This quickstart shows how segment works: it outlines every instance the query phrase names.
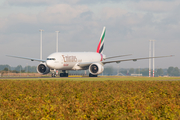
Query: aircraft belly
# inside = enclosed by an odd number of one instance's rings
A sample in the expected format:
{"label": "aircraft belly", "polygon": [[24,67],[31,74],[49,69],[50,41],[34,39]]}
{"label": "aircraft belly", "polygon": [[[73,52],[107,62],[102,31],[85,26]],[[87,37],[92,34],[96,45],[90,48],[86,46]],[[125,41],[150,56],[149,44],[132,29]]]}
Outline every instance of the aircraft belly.
{"label": "aircraft belly", "polygon": [[62,67],[62,65],[58,63],[54,63],[54,64],[53,68],[56,69],[58,69]]}
{"label": "aircraft belly", "polygon": [[75,65],[77,63],[72,62],[74,63],[70,62],[67,62],[63,63],[63,65],[61,69],[64,70],[72,70],[72,69]]}

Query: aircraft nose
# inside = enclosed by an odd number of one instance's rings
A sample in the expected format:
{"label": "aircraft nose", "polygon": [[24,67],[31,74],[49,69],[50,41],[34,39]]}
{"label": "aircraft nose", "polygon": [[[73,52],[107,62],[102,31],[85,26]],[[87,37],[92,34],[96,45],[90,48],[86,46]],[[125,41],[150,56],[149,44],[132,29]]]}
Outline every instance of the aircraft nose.
{"label": "aircraft nose", "polygon": [[53,66],[52,61],[48,60],[47,59],[46,63],[49,68],[53,68]]}
{"label": "aircraft nose", "polygon": [[46,64],[49,68],[50,63],[47,59]]}

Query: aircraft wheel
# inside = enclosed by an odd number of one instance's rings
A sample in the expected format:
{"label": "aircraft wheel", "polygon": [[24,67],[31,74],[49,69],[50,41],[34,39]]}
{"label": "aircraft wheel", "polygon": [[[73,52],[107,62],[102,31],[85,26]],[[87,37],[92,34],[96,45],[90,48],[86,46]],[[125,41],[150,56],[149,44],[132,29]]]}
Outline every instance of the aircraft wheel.
{"label": "aircraft wheel", "polygon": [[68,77],[68,73],[60,73],[60,77]]}
{"label": "aircraft wheel", "polygon": [[64,74],[62,73],[60,73],[60,77],[64,77]]}
{"label": "aircraft wheel", "polygon": [[56,73],[55,75],[53,72],[52,77],[56,77]]}

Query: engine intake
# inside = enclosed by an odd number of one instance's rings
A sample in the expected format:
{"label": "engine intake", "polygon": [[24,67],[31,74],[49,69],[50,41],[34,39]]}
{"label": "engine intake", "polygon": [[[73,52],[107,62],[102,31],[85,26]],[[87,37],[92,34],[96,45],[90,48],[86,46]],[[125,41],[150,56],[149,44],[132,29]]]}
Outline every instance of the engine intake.
{"label": "engine intake", "polygon": [[51,71],[50,70],[45,63],[42,63],[38,65],[37,68],[37,72],[41,74],[47,74]]}
{"label": "engine intake", "polygon": [[89,68],[89,72],[94,75],[96,75],[101,74],[104,70],[104,68],[102,64],[98,63],[94,63],[90,65]]}

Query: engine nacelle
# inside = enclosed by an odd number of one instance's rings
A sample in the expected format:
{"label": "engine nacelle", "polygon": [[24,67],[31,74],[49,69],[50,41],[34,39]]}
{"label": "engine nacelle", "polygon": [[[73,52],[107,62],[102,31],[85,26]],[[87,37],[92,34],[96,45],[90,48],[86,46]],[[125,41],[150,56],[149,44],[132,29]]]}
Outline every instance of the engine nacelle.
{"label": "engine nacelle", "polygon": [[48,74],[50,72],[50,68],[47,67],[46,63],[42,63],[38,65],[37,68],[37,72],[41,74]]}
{"label": "engine nacelle", "polygon": [[89,71],[91,74],[96,75],[101,74],[104,70],[104,66],[102,64],[98,63],[94,63],[89,66]]}

